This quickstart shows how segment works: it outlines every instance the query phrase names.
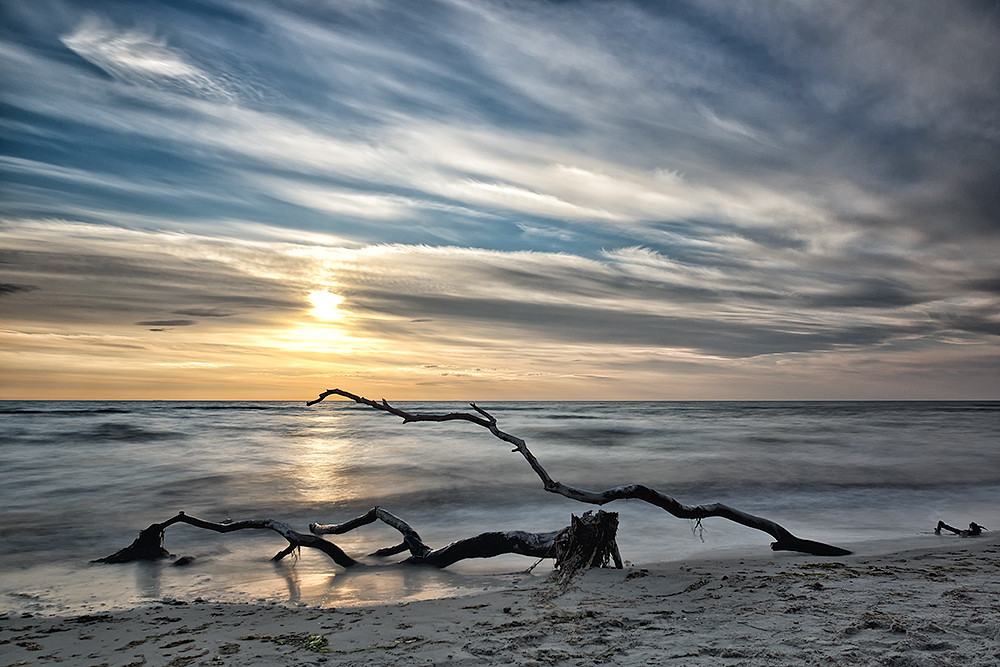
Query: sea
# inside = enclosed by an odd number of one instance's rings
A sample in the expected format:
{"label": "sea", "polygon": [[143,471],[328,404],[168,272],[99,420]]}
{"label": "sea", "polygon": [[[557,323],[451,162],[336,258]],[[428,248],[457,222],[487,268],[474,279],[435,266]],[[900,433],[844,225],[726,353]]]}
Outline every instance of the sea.
{"label": "sea", "polygon": [[[310,407],[303,402],[146,401],[1,401],[0,414],[0,613],[77,613],[194,600],[336,607],[433,598],[537,581],[551,574],[551,562],[515,555],[464,561],[444,570],[394,565],[404,556],[380,559],[364,555],[400,541],[397,532],[379,522],[330,539],[366,566],[346,571],[317,550],[305,549],[276,563],[269,559],[287,545],[283,538],[267,530],[219,534],[179,523],[165,530],[165,545],[174,555],[193,557],[186,567],[166,561],[109,565],[90,562],[128,545],[142,528],[181,512],[214,521],[271,517],[306,533],[310,522],[341,523],[379,505],[408,522],[432,548],[491,530],[551,531],[569,525],[571,515],[597,508],[548,493],[521,455],[480,426],[465,422],[403,424],[398,417],[347,401],[329,400]],[[908,536],[931,540],[937,520],[964,527],[971,521],[1000,531],[1000,401],[970,402],[496,402],[479,404],[497,418],[500,429],[522,438],[553,479],[591,491],[640,482],[690,505],[719,502],[774,520],[801,537],[848,547]],[[718,554],[769,554],[770,536],[717,518],[692,523],[635,500],[613,502],[602,509],[619,512],[619,543],[623,558],[633,566]],[[399,402],[396,407],[421,414],[470,410],[459,402]]]}

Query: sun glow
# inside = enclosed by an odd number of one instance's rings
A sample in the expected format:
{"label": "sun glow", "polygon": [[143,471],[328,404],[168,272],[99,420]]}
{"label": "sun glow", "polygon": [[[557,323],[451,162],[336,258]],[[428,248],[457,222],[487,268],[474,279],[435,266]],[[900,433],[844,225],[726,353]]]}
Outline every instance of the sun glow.
{"label": "sun glow", "polygon": [[343,314],[339,309],[339,305],[344,301],[344,297],[324,290],[310,292],[308,298],[313,307],[311,312],[312,316],[318,319],[326,321],[332,321],[341,319]]}
{"label": "sun glow", "polygon": [[356,347],[357,342],[338,326],[332,326],[301,324],[293,328],[287,329],[279,333],[273,340],[276,347],[286,350],[302,351],[324,353],[348,353]]}

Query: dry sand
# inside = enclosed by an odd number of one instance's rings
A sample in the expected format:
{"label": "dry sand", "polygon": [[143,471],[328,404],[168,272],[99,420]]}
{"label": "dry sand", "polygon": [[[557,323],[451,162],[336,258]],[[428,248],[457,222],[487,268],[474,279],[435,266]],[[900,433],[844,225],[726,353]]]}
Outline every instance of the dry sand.
{"label": "dry sand", "polygon": [[855,556],[824,560],[796,554],[754,554],[721,560],[712,558],[615,570],[591,571],[562,592],[553,584],[462,597],[365,608],[311,608],[190,601],[167,601],[126,611],[69,617],[8,615],[0,620],[0,665],[149,665],[153,667],[196,665],[593,665],[785,665],[1000,666],[1000,533],[977,538],[922,536],[905,543],[864,545]]}

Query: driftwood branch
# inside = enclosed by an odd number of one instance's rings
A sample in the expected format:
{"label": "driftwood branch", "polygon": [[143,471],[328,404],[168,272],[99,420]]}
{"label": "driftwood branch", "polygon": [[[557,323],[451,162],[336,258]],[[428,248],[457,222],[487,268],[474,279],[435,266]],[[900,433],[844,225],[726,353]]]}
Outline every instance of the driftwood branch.
{"label": "driftwood branch", "polygon": [[412,556],[421,557],[432,551],[424,543],[417,532],[406,522],[380,507],[376,506],[363,515],[339,524],[325,524],[313,523],[309,525],[310,532],[316,535],[333,534],[343,534],[376,521],[380,520],[399,531],[402,535],[404,541],[399,545],[378,550],[370,555],[377,556],[386,556],[393,555],[409,550]]}
{"label": "driftwood branch", "polygon": [[163,546],[163,533],[166,528],[176,523],[184,523],[197,527],[223,533],[249,529],[263,529],[275,531],[289,542],[288,546],[271,559],[277,562],[300,546],[315,548],[325,553],[338,564],[346,568],[352,567],[359,564],[337,546],[315,535],[299,533],[283,523],[272,519],[253,519],[234,522],[219,523],[208,521],[180,512],[164,522],[152,524],[142,531],[133,543],[109,556],[92,561],[104,563],[121,563],[139,560],[155,560],[168,557],[169,553]]}
{"label": "driftwood branch", "polygon": [[385,399],[374,401],[340,389],[329,389],[306,405],[315,405],[333,394],[400,417],[404,423],[425,422],[466,421],[487,429],[497,438],[512,445],[514,452],[520,453],[542,482],[543,490],[588,504],[603,505],[616,500],[637,499],[661,508],[678,518],[699,520],[710,517],[719,517],[767,533],[775,539],[770,549],[801,552],[821,556],[840,556],[852,553],[842,548],[797,537],[776,522],[718,503],[693,506],[683,504],[671,497],[645,485],[633,484],[614,487],[603,491],[592,491],[581,489],[553,480],[528,448],[524,440],[499,429],[496,418],[474,403],[470,404],[475,413],[413,414],[392,406]]}
{"label": "driftwood branch", "polygon": [[979,537],[983,532],[989,530],[984,527],[974,522],[971,522],[968,529],[961,529],[953,527],[939,520],[939,521],[934,531],[935,534],[940,535],[942,529],[963,537]]}
{"label": "driftwood branch", "polygon": [[340,565],[348,569],[360,564],[336,545],[319,536],[329,534],[342,534],[379,520],[399,531],[403,537],[402,544],[376,551],[373,556],[389,556],[409,550],[411,556],[400,563],[444,568],[461,560],[473,558],[488,558],[503,554],[517,554],[539,558],[554,558],[556,567],[564,581],[586,568],[606,566],[610,555],[620,569],[616,543],[617,515],[599,511],[595,517],[589,512],[582,517],[572,517],[572,525],[561,530],[542,533],[520,531],[503,531],[487,532],[434,549],[427,546],[416,531],[404,520],[379,507],[374,507],[365,514],[341,524],[310,524],[311,534],[299,533],[283,523],[272,519],[257,519],[220,523],[204,520],[181,512],[165,521],[153,524],[141,531],[132,544],[108,556],[94,561],[102,563],[122,563],[140,560],[157,560],[171,556],[163,545],[164,529],[178,522],[221,533],[250,529],[265,529],[277,532],[289,542],[288,546],[273,557],[274,562],[280,560],[300,547],[312,547],[324,552]]}
{"label": "driftwood branch", "polygon": [[379,556],[392,555],[408,550],[411,556],[402,563],[428,565],[442,568],[467,558],[486,558],[508,553],[520,554],[537,558],[553,558],[561,579],[566,582],[577,573],[595,567],[607,567],[612,560],[618,569],[623,567],[618,551],[616,540],[618,514],[601,511],[585,513],[582,517],[572,516],[571,525],[561,530],[542,533],[519,531],[499,531],[482,533],[474,537],[456,541],[435,551],[426,546],[417,533],[408,523],[380,507],[374,507],[365,514],[340,524],[310,524],[310,531],[317,535],[342,534],[379,520],[399,531],[404,541],[396,546],[378,550],[371,555]]}
{"label": "driftwood branch", "polygon": [[418,534],[408,523],[380,507],[374,507],[365,514],[342,524],[310,524],[310,531],[316,535],[333,534],[342,534],[379,520],[399,531],[404,539],[400,545],[379,550],[369,555],[386,556],[407,551],[412,555],[403,562],[410,564],[424,564],[444,568],[460,560],[471,558],[487,558],[502,554],[511,553],[541,558],[551,558],[556,556],[555,546],[556,538],[563,532],[533,533],[522,531],[499,531],[482,533],[471,538],[459,540],[434,551],[424,543]]}

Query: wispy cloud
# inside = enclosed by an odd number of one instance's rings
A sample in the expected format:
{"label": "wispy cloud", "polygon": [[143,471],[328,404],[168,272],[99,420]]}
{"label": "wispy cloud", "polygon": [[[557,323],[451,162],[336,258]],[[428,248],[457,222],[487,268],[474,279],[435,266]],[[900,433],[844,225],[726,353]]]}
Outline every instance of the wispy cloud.
{"label": "wispy cloud", "polygon": [[221,82],[192,63],[182,54],[168,46],[165,39],[146,32],[134,29],[119,29],[108,22],[95,16],[87,16],[73,32],[62,37],[62,42],[80,56],[102,69],[115,78],[127,83],[169,89],[214,99],[233,101],[238,97]]}
{"label": "wispy cloud", "polygon": [[139,322],[135,323],[139,326],[154,327],[167,327],[190,326],[195,324],[195,321],[186,319],[175,319],[173,320],[155,320]]}

